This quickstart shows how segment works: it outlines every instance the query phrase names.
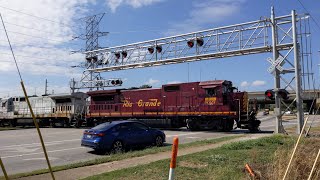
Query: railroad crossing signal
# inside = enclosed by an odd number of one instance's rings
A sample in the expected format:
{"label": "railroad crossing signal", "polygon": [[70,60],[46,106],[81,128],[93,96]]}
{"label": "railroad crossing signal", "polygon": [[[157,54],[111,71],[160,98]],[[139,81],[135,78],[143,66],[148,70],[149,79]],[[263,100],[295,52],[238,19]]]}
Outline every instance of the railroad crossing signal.
{"label": "railroad crossing signal", "polygon": [[285,62],[283,57],[281,56],[279,56],[275,61],[271,58],[270,57],[268,58],[267,59],[269,63],[270,61],[271,65],[268,69],[268,72],[275,75],[275,70],[278,69],[281,73],[284,70],[282,66]]}
{"label": "railroad crossing signal", "polygon": [[[278,89],[277,94],[279,97],[285,100],[289,99],[289,92],[287,90],[283,89]],[[274,100],[275,98],[275,91],[272,89],[270,89],[266,91],[265,92],[266,99],[267,98],[271,100]]]}
{"label": "railroad crossing signal", "polygon": [[274,92],[271,88],[269,91],[268,89],[265,93],[265,96],[269,99],[274,100]]}

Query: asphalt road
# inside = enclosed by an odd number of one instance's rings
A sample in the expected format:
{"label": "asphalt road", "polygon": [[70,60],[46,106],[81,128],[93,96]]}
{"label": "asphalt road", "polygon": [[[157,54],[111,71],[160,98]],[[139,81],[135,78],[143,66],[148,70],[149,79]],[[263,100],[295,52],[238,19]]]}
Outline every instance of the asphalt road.
{"label": "asphalt road", "polygon": [[[28,129],[4,131],[0,131],[0,155],[5,165],[8,174],[12,174],[31,171],[39,169],[48,168],[42,150],[36,130],[33,127],[32,129]],[[62,165],[82,161],[98,158],[103,155],[98,155],[91,151],[91,149],[80,146],[80,140],[84,129],[50,128],[43,128],[41,129],[52,166]],[[167,138],[167,143],[171,143],[174,136],[179,136],[179,143],[186,143],[206,139],[216,138],[226,136],[231,136],[237,134],[247,133],[249,131],[243,130],[234,130],[231,132],[226,133],[206,131],[196,132],[191,132],[185,129],[178,130],[164,130]],[[261,127],[262,133],[271,133],[274,128],[274,117],[270,116],[262,116],[258,118],[263,121]],[[293,120],[284,123],[285,126],[291,126],[297,123]],[[0,170],[0,175],[4,175],[3,174]]]}

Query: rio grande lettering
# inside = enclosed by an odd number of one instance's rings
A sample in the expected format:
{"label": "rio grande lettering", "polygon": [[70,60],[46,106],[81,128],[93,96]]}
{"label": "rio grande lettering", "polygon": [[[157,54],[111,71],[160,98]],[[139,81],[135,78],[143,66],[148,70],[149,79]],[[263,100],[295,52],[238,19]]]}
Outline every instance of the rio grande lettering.
{"label": "rio grande lettering", "polygon": [[137,102],[139,108],[140,107],[144,107],[142,106],[149,107],[153,107],[160,106],[161,104],[160,100],[159,102],[158,99],[148,99],[150,100],[145,102],[141,99]]}
{"label": "rio grande lettering", "polygon": [[[149,99],[149,101],[143,101],[141,98],[140,100],[135,103],[139,106],[137,107],[156,107],[161,105],[161,102],[157,99]],[[133,103],[126,99],[125,101],[124,99],[123,106],[124,107],[132,107]]]}
{"label": "rio grande lettering", "polygon": [[124,100],[123,105],[123,107],[132,107],[132,103],[128,100]]}

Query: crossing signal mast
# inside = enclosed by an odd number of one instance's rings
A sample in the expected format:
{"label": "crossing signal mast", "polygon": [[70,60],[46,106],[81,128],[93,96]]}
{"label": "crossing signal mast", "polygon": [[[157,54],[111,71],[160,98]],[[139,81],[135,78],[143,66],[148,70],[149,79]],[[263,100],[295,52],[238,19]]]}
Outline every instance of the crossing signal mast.
{"label": "crossing signal mast", "polygon": [[[97,89],[98,90],[107,87],[122,86],[122,79],[118,78],[105,79],[101,77],[100,72],[88,71],[84,71],[82,76],[79,82],[76,82],[73,78],[70,84],[71,90],[73,93],[77,89],[89,88],[89,90]],[[105,13],[102,13],[80,19],[85,22],[85,34],[81,34],[81,35],[73,39],[81,39],[86,41],[86,47],[85,52],[89,51],[93,51],[101,48],[99,45],[99,37],[106,36],[109,32],[99,32],[99,24],[103,17],[104,17]],[[75,67],[81,67],[87,70],[94,69],[98,67],[102,63],[103,59],[93,53],[86,53],[85,58],[85,62],[78,66],[72,66]],[[127,56],[124,53],[123,56]],[[81,51],[76,52],[82,52]]]}

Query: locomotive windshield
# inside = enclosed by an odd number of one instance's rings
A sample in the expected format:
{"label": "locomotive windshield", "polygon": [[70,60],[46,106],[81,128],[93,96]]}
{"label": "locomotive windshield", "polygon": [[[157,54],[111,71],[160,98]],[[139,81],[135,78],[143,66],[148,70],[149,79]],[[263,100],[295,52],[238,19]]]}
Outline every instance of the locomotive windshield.
{"label": "locomotive windshield", "polygon": [[217,88],[210,88],[206,89],[206,95],[207,97],[211,97],[216,96],[216,92],[217,94],[216,89]]}

